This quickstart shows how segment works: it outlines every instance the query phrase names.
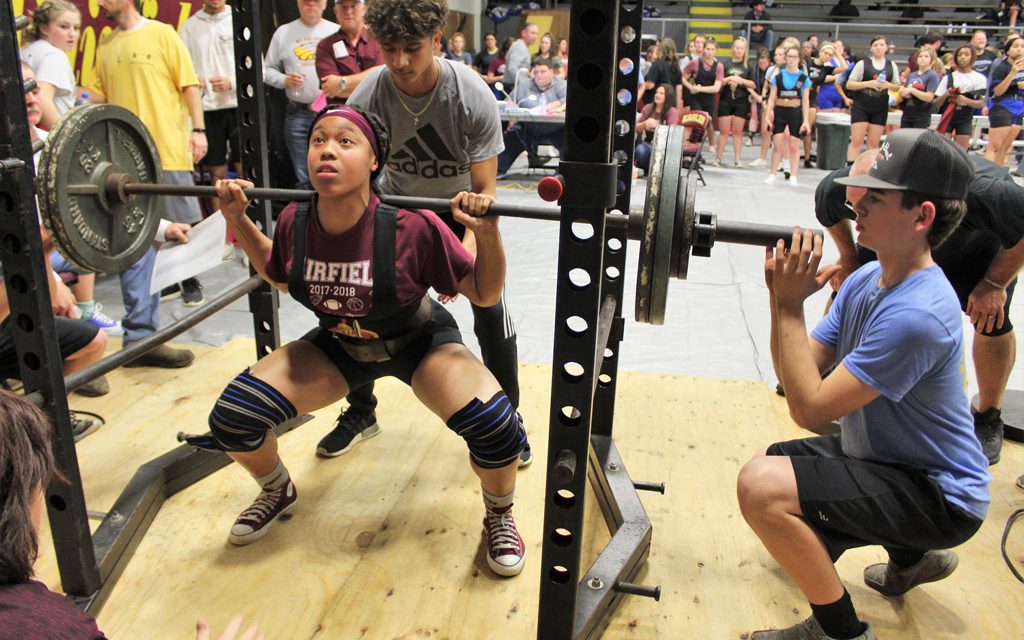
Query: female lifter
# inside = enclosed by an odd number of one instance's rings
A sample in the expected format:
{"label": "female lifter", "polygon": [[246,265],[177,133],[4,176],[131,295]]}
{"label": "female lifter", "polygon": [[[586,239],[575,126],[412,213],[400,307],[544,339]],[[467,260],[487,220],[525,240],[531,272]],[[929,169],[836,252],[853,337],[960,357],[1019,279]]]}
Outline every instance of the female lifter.
{"label": "female lifter", "polygon": [[500,576],[515,576],[523,569],[525,548],[511,514],[518,458],[527,440],[522,425],[494,377],[464,345],[453,317],[426,294],[431,287],[444,296],[460,294],[485,307],[498,302],[503,283],[505,264],[496,218],[483,218],[493,198],[463,191],[450,201],[454,218],[477,235],[476,261],[443,222],[432,212],[399,210],[381,203],[370,186],[389,156],[389,135],[376,117],[347,106],[332,106],[317,114],[311,128],[307,163],[316,195],[311,204],[292,203],[281,213],[271,242],[246,215],[245,181],[217,181],[224,214],[255,268],[267,281],[316,313],[320,325],[301,338],[269,354],[232,380],[217,401],[208,420],[216,444],[249,471],[261,488],[259,496],[233,523],[229,540],[235,544],[248,544],[265,535],[273,521],[293,509],[297,492],[278,454],[274,425],[334,403],[352,390],[383,376],[395,376],[411,386],[418,399],[468,442],[472,468],[482,482],[489,566]]}

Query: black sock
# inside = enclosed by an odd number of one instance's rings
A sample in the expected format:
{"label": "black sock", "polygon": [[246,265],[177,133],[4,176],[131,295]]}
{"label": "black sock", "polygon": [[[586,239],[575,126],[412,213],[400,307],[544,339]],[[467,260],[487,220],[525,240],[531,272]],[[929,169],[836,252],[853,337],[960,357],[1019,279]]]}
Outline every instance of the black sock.
{"label": "black sock", "polygon": [[890,561],[899,569],[906,569],[920,562],[924,556],[924,552],[910,549],[887,549]]}
{"label": "black sock", "polygon": [[826,635],[837,640],[849,640],[856,637],[864,632],[866,626],[858,619],[849,594],[844,588],[844,594],[840,599],[832,603],[822,605],[810,604],[813,615]]}

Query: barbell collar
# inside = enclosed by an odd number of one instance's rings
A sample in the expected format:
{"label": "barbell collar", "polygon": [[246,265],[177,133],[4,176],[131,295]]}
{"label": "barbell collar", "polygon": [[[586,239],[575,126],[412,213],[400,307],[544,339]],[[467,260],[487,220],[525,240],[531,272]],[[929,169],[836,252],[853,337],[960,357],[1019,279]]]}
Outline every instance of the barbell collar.
{"label": "barbell collar", "polygon": [[29,17],[22,15],[15,17],[14,27],[16,31],[20,31],[24,29],[29,26],[30,22]]}

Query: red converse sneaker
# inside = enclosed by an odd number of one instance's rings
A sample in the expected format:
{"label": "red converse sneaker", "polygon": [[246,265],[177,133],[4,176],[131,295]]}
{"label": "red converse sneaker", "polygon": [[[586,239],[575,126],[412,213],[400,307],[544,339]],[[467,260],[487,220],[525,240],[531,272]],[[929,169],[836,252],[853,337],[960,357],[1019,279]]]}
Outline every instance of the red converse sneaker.
{"label": "red converse sneaker", "polygon": [[268,533],[273,521],[279,518],[286,520],[297,499],[297,492],[290,478],[285,485],[274,491],[262,491],[253,503],[239,515],[231,529],[229,540],[234,545],[247,545],[259,539]]}
{"label": "red converse sneaker", "polygon": [[502,508],[486,510],[483,523],[487,540],[488,551],[487,560],[489,567],[498,575],[507,577],[516,576],[522,571],[525,561],[525,545],[516,527],[510,506]]}

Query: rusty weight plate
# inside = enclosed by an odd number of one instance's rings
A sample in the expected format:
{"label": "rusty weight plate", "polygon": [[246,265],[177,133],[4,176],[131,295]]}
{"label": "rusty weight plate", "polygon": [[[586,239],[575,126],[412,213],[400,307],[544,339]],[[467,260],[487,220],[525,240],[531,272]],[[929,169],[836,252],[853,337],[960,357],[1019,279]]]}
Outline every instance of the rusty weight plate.
{"label": "rusty weight plate", "polygon": [[649,323],[653,282],[654,254],[660,207],[662,178],[669,132],[667,126],[659,126],[655,131],[652,143],[652,149],[647,181],[638,259],[638,266],[635,287],[635,304],[634,317],[637,322]]}
{"label": "rusty weight plate", "polygon": [[157,196],[114,197],[107,183],[109,175],[117,173],[128,174],[130,182],[160,183],[162,178],[159,156],[153,139],[140,120],[128,110],[112,105],[84,105],[68,111],[52,128],[40,157],[37,176],[37,193],[43,221],[60,252],[77,266],[90,271],[120,272],[141,258],[152,243],[160,217],[157,212]]}
{"label": "rusty weight plate", "polygon": [[688,261],[692,245],[692,238],[694,218],[695,200],[697,189],[697,176],[695,172],[689,171],[686,175],[685,180],[678,194],[676,208],[676,217],[673,247],[672,264],[672,276],[679,279],[686,279],[688,270]]}
{"label": "rusty weight plate", "polygon": [[682,180],[681,169],[685,129],[677,124],[667,127],[668,131],[664,159],[661,166],[660,185],[657,220],[652,246],[653,250],[650,277],[650,296],[647,322],[658,326],[664,324],[668,289],[672,268],[673,247],[676,243],[675,230],[677,199]]}

